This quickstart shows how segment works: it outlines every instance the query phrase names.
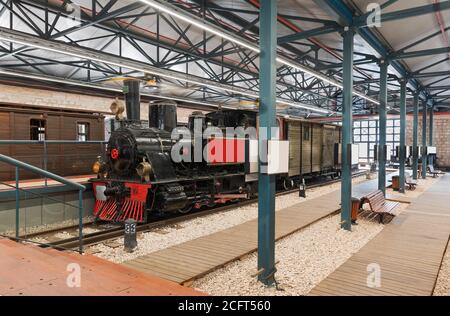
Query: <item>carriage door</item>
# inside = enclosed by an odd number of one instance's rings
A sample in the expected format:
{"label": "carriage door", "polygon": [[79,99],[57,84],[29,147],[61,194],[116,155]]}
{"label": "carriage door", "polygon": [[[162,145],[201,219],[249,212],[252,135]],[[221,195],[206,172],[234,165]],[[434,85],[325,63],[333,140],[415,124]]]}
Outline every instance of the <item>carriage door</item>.
{"label": "carriage door", "polygon": [[322,171],[326,171],[332,169],[334,164],[334,144],[336,141],[336,128],[337,127],[324,125],[323,132],[323,142],[322,167]]}

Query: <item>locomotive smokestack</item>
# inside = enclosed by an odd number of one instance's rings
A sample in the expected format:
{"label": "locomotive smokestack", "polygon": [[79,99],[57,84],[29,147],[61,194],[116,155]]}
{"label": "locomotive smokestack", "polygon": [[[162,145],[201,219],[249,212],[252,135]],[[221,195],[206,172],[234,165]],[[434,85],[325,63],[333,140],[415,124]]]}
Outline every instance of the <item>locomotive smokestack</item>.
{"label": "locomotive smokestack", "polygon": [[151,127],[172,132],[173,129],[177,127],[177,104],[174,102],[170,102],[165,101],[157,103],[149,103],[149,127]]}
{"label": "locomotive smokestack", "polygon": [[128,79],[124,81],[125,93],[126,109],[127,119],[132,121],[136,121],[140,120],[140,81],[135,79]]}

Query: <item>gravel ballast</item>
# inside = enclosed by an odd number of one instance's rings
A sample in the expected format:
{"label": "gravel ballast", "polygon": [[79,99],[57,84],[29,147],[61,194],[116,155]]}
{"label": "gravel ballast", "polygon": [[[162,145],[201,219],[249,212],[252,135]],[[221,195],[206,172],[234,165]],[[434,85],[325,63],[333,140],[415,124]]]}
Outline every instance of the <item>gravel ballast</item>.
{"label": "gravel ballast", "polygon": [[[70,228],[70,226],[78,225],[79,219],[71,219],[67,220],[50,224],[36,225],[38,226],[21,227],[19,231],[20,236],[21,235],[33,234],[40,233],[44,233],[50,230],[59,229]],[[93,222],[94,218],[93,216],[87,216],[83,218],[83,225],[89,224]],[[0,233],[7,236],[14,236],[16,231],[12,230],[8,230],[0,232]]]}
{"label": "gravel ballast", "polygon": [[436,284],[433,295],[436,296],[450,296],[450,243],[447,247],[445,255],[443,259],[441,267]]}
{"label": "gravel ballast", "polygon": [[265,287],[252,276],[256,273],[257,259],[257,254],[255,253],[240,261],[236,261],[221,269],[211,273],[193,283],[194,288],[212,295],[305,295],[316,285],[342,264],[383,229],[383,225],[365,220],[359,220],[359,225],[353,227],[353,231],[349,232],[339,229],[340,215],[335,215],[324,219],[276,243],[276,261],[278,261],[276,277],[280,290],[274,287]]}
{"label": "gravel ballast", "polygon": [[[183,222],[175,225],[168,226],[149,232],[138,235],[138,248],[132,253],[125,252],[123,247],[112,248],[104,244],[99,244],[92,247],[96,256],[118,263],[134,259],[162,249],[188,241],[232,227],[257,218],[258,207],[257,202],[246,206],[237,208],[233,210],[210,215]],[[316,198],[340,188],[340,183],[334,183],[321,187],[312,188],[307,190],[307,199],[299,198],[298,193],[293,193],[276,197],[276,211],[283,209],[310,199]],[[365,176],[361,176],[354,179],[353,183],[359,183],[365,180]],[[118,238],[117,243],[123,243],[123,238]]]}

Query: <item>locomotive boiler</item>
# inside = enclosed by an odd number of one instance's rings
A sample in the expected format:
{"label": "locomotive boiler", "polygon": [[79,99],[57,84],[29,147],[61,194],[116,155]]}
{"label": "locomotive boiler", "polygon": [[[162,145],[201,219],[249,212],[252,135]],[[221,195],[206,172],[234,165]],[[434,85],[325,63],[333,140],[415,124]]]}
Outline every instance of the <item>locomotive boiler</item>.
{"label": "locomotive boiler", "polygon": [[[179,139],[172,139],[172,132],[176,127],[176,104],[161,103],[150,105],[149,126],[137,121],[121,121],[118,128],[111,134],[107,147],[105,157],[97,162],[94,167],[99,176],[92,180],[96,199],[94,215],[101,220],[122,221],[132,217],[139,222],[146,222],[148,213],[163,214],[169,212],[188,212],[193,208],[210,207],[220,203],[247,198],[251,192],[245,182],[245,160],[242,156],[245,149],[244,140],[235,138],[229,139],[212,138],[200,139],[202,151],[213,143],[217,146],[217,142],[227,143],[223,148],[230,148],[230,142],[236,154],[224,160],[208,157],[199,161],[194,159],[196,139],[189,139],[188,144],[179,148],[187,151],[190,159],[177,162],[173,157],[175,145],[180,144]],[[189,119],[192,133],[196,120],[204,128],[211,123],[211,119],[199,112],[194,112]],[[209,150],[208,153],[214,153],[214,150]]]}

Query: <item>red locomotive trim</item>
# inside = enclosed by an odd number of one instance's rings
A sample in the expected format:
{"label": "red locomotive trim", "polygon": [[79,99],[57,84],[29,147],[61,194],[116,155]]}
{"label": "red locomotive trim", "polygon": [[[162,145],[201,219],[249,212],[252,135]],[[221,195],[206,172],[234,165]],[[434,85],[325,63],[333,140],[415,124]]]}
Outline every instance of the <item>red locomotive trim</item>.
{"label": "red locomotive trim", "polygon": [[130,189],[130,199],[138,201],[143,202],[145,203],[147,199],[148,189],[152,188],[151,187],[151,184],[143,184],[129,183],[125,183],[125,186]]}
{"label": "red locomotive trim", "polygon": [[139,223],[143,223],[145,220],[145,207],[147,198],[148,190],[152,187],[151,184],[127,183],[123,184],[130,189],[130,196],[123,199],[122,203],[118,203],[115,197],[110,197],[106,200],[99,200],[96,196],[96,186],[107,186],[109,181],[105,182],[93,182],[93,189],[96,199],[93,212],[93,215],[102,220],[109,221],[116,221],[121,222],[130,218],[134,219]]}
{"label": "red locomotive trim", "polygon": [[213,138],[208,141],[207,148],[207,163],[212,164],[241,164],[245,163],[245,139],[228,138]]}
{"label": "red locomotive trim", "polygon": [[115,160],[119,158],[119,153],[118,149],[115,148],[111,150],[111,158]]}
{"label": "red locomotive trim", "polygon": [[117,221],[124,221],[130,218],[134,219],[138,222],[144,222],[144,220],[145,202],[129,199],[131,198],[125,198],[122,208],[120,216],[117,219]]}
{"label": "red locomotive trim", "polygon": [[128,197],[124,199],[120,209],[118,204],[114,198],[110,198],[106,201],[98,201],[100,205],[98,210],[95,214],[96,217],[102,220],[109,221],[113,221],[122,222],[130,218],[134,219],[139,223],[143,223],[145,220],[145,202],[133,200]]}

